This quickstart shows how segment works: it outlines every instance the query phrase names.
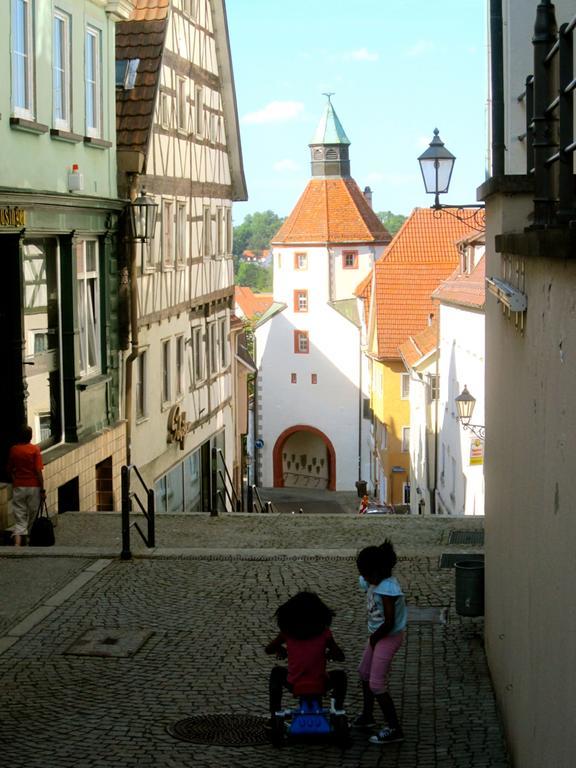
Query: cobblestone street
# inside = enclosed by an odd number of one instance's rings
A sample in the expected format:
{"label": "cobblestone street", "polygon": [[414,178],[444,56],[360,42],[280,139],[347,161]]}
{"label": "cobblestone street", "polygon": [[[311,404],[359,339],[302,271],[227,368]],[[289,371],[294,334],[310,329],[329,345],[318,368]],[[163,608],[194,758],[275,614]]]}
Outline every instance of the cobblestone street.
{"label": "cobblestone street", "polygon": [[[23,611],[3,607],[0,644],[0,748],[4,764],[13,768],[83,768],[189,766],[196,768],[299,766],[313,767],[502,768],[508,765],[482,646],[482,619],[460,619],[453,610],[453,570],[439,568],[437,552],[463,551],[445,544],[448,530],[483,527],[479,520],[384,518],[365,520],[347,515],[283,517],[229,516],[213,521],[198,517],[194,549],[185,549],[187,533],[178,539],[180,550],[156,550],[154,557],[138,557],[131,561],[79,557],[83,549],[72,541],[73,518],[60,520],[53,557],[27,550],[22,558],[6,548],[0,551],[0,585],[17,584],[19,568],[28,584],[36,563],[35,586],[28,589],[27,613],[36,608],[36,619],[23,624]],[[263,646],[275,632],[273,614],[278,604],[300,589],[315,589],[337,612],[332,631],[347,654],[349,681],[348,714],[359,712],[360,699],[355,670],[366,635],[365,597],[358,590],[353,553],[367,542],[378,542],[388,534],[395,540],[400,560],[396,569],[411,606],[449,607],[449,623],[411,622],[392,674],[391,690],[402,714],[407,739],[402,745],[368,746],[365,734],[355,733],[352,747],[344,752],[330,744],[244,747],[205,746],[178,741],[165,728],[191,715],[225,713],[267,716],[267,677],[274,661],[263,654]],[[128,658],[69,654],[72,645],[90,629],[120,630],[128,638],[139,630],[151,633],[137,652]],[[89,531],[92,521],[96,530],[102,521],[96,515],[85,527],[86,544],[96,545],[98,537]],[[219,530],[219,542],[204,533]],[[71,579],[69,591],[61,585]]]}

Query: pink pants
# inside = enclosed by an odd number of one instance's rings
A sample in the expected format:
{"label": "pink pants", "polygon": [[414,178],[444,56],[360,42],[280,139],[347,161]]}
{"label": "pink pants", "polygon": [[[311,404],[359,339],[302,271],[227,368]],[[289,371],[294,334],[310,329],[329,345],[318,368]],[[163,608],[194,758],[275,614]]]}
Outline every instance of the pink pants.
{"label": "pink pants", "polygon": [[391,663],[394,656],[402,644],[404,637],[404,632],[400,632],[393,635],[386,636],[377,642],[373,650],[369,642],[367,643],[358,671],[361,680],[369,683],[369,687],[374,694],[379,695],[386,692],[388,687],[388,680]]}

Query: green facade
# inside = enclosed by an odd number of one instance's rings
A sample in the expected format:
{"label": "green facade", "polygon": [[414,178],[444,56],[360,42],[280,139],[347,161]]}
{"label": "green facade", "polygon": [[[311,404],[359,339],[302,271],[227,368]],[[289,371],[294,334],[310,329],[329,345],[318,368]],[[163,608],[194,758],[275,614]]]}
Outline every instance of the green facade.
{"label": "green facade", "polygon": [[[114,78],[115,24],[101,3],[88,0],[4,0],[0,4],[0,71],[7,76],[0,78],[0,250],[4,279],[0,285],[0,343],[6,355],[6,375],[0,379],[0,397],[8,414],[0,425],[0,480],[4,480],[5,455],[20,425],[26,420],[34,429],[33,441],[42,445],[45,463],[117,424],[120,414],[120,354],[118,332],[119,259],[125,246],[119,235],[124,203],[117,199],[115,137],[115,87]],[[31,102],[28,112],[15,105],[14,92],[22,85],[13,78],[23,38],[15,41],[14,16],[26,5],[32,19],[30,56]],[[67,126],[55,117],[55,15],[65,23],[69,85]],[[92,88],[98,108],[98,136],[88,125],[87,89]],[[87,29],[97,50],[90,65],[95,75],[90,86],[86,81]],[[83,188],[70,190],[79,177],[68,178],[75,164],[83,177]]]}

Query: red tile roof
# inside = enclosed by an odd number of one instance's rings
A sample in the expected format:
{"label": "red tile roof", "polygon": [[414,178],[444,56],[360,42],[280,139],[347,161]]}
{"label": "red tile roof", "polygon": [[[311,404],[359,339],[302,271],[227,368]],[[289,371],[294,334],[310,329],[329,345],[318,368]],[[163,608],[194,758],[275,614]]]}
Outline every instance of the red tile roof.
{"label": "red tile roof", "polygon": [[135,7],[130,20],[137,21],[147,21],[164,19],[167,15],[170,4],[170,0],[135,0]]}
{"label": "red tile roof", "polygon": [[146,153],[153,123],[153,115],[162,59],[167,23],[166,13],[169,5],[169,0],[138,0],[130,21],[117,23],[116,28],[116,60],[139,59],[135,87],[129,91],[121,88],[116,89],[116,110],[117,150],[131,150]]}
{"label": "red tile roof", "polygon": [[408,367],[414,366],[417,362],[436,349],[438,345],[438,320],[436,316],[431,325],[427,326],[424,330],[414,336],[410,336],[408,340],[399,346],[399,351],[401,356]]}
{"label": "red tile roof", "polygon": [[272,239],[272,244],[345,243],[389,243],[391,236],[370,206],[354,180],[350,178],[333,178],[327,179],[313,178],[309,182],[292,212]]}
{"label": "red tile roof", "polygon": [[443,303],[448,303],[468,307],[483,309],[485,302],[485,260],[482,256],[470,274],[462,274],[458,269],[434,291],[433,298],[438,300]]}
{"label": "red tile roof", "polygon": [[435,314],[437,310],[432,300],[432,293],[454,270],[460,260],[456,243],[472,231],[465,223],[443,211],[439,214],[431,209],[420,209],[416,208],[397,233],[383,256],[375,263],[375,300],[378,358],[383,359],[399,359],[399,345],[426,328],[431,314]]}
{"label": "red tile roof", "polygon": [[257,315],[261,315],[270,307],[273,302],[273,294],[269,293],[254,293],[248,286],[235,286],[235,302],[240,308],[244,314],[249,320],[254,319]]}

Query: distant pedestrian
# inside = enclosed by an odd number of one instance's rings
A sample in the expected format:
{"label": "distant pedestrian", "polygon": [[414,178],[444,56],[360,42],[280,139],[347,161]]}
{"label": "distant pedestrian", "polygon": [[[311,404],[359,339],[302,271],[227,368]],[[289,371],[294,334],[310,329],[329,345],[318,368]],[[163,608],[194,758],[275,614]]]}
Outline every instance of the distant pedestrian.
{"label": "distant pedestrian", "polygon": [[357,560],[361,589],[367,593],[368,623],[369,638],[358,670],[362,685],[363,701],[363,710],[354,723],[358,728],[374,728],[374,702],[378,703],[387,724],[368,740],[376,745],[402,741],[404,737],[393,701],[388,691],[388,681],[391,662],[403,642],[407,618],[406,602],[400,584],[392,574],[397,558],[391,541],[387,539],[381,546],[368,546],[359,552]]}
{"label": "distant pedestrian", "polygon": [[295,595],[277,609],[276,616],[280,632],[265,648],[265,653],[289,660],[287,668],[278,665],[272,669],[269,682],[270,708],[271,717],[281,709],[282,693],[284,687],[295,695],[323,696],[329,689],[333,692],[336,710],[343,708],[347,684],[346,673],[342,670],[326,670],[326,660],[345,661],[345,655],[334,639],[330,627],[334,613],[315,593],[303,591]]}
{"label": "distant pedestrian", "polygon": [[43,464],[40,449],[31,443],[32,437],[32,428],[25,424],[21,429],[17,443],[10,448],[7,468],[12,480],[13,487],[12,508],[15,523],[12,529],[12,534],[15,546],[22,546],[40,505],[41,499],[45,496],[43,474]]}

